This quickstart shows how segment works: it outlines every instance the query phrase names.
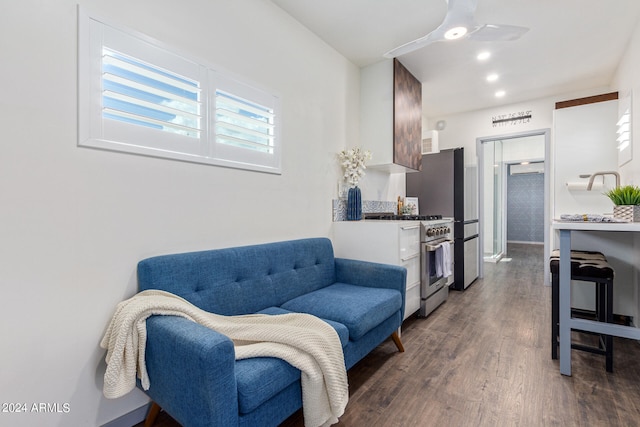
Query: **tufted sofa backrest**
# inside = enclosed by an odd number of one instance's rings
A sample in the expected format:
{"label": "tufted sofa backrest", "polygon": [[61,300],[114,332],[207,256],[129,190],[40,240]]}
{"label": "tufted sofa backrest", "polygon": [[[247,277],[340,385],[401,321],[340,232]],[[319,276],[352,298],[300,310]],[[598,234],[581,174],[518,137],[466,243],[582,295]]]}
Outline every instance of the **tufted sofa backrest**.
{"label": "tufted sofa backrest", "polygon": [[268,307],[277,306],[295,297],[327,286],[335,282],[335,265],[332,245],[329,239],[322,238],[305,239],[231,248],[158,256],[140,261],[138,265],[139,290],[156,289],[167,291],[180,296],[204,310],[224,315],[234,315],[254,313]]}

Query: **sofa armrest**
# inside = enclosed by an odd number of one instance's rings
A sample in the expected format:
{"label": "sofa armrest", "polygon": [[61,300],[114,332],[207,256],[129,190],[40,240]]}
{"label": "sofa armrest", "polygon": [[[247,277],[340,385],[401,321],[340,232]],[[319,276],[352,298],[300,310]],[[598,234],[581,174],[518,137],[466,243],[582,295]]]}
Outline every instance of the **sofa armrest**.
{"label": "sofa armrest", "polygon": [[147,330],[146,363],[150,381],[150,387],[147,394],[181,424],[192,426],[221,426],[238,425],[238,413],[237,388],[235,372],[235,355],[233,343],[228,337],[199,324],[178,316],[152,316],[147,321]]}
{"label": "sofa armrest", "polygon": [[361,286],[395,289],[401,293],[402,297],[402,315],[404,316],[406,292],[406,281],[407,271],[405,267],[395,265],[340,258],[335,258],[336,274],[336,279],[338,282]]}

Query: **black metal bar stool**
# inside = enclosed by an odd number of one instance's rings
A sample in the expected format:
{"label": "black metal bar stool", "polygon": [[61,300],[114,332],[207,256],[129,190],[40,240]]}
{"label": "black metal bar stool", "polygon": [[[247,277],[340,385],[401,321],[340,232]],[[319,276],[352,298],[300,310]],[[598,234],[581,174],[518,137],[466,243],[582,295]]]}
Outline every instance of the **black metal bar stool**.
{"label": "black metal bar stool", "polygon": [[[599,322],[613,323],[613,285],[614,271],[607,261],[605,256],[599,252],[571,250],[571,280],[585,281],[595,283],[596,289],[596,317]],[[552,359],[558,359],[559,313],[559,249],[551,252],[550,263],[550,269],[552,276]],[[596,354],[605,355],[607,373],[613,371],[613,338],[609,335],[599,335],[599,346],[595,347],[572,343],[571,348]]]}

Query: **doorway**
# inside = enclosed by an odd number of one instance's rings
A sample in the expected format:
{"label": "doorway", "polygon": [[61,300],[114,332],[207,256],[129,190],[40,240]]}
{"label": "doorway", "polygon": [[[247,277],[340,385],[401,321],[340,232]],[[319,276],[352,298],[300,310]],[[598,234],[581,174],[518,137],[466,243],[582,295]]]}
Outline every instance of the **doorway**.
{"label": "doorway", "polygon": [[[525,174],[539,173],[543,180],[542,199],[538,198],[537,203],[542,203],[542,207],[538,206],[542,212],[542,235],[545,257],[548,257],[549,223],[549,167],[548,163],[550,130],[549,129],[522,133],[481,138],[477,138],[477,148],[479,163],[479,181],[480,241],[484,261],[496,263],[507,259],[507,247],[509,216],[509,179],[514,173],[522,178]],[[548,265],[545,265],[545,285],[548,281]],[[520,192],[527,190],[521,187]],[[519,236],[513,239],[520,240]]]}
{"label": "doorway", "polygon": [[525,160],[515,163],[510,163],[507,168],[506,179],[507,183],[506,188],[506,240],[510,250],[513,244],[533,245],[537,244],[542,245],[544,241],[544,161]]}

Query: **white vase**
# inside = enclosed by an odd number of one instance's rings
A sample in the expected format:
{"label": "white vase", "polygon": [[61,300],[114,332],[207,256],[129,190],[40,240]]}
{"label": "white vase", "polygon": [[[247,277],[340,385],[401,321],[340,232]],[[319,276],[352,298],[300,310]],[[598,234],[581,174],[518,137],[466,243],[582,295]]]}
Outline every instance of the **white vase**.
{"label": "white vase", "polygon": [[640,205],[615,205],[614,208],[614,218],[623,219],[632,222],[640,222]]}

